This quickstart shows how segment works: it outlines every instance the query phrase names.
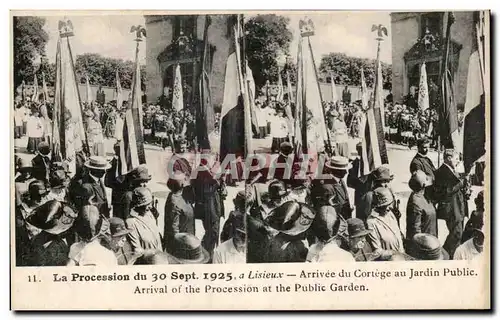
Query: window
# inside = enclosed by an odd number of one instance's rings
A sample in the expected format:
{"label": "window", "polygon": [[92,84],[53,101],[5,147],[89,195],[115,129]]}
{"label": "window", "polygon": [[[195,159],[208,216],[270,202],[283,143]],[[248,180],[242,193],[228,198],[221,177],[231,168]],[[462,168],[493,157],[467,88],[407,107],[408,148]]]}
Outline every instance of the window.
{"label": "window", "polygon": [[174,39],[176,39],[180,36],[181,32],[182,32],[184,36],[187,36],[193,39],[197,38],[196,37],[196,28],[197,16],[189,15],[181,15],[179,16],[175,16],[174,29],[173,31]]}
{"label": "window", "polygon": [[421,16],[421,21],[420,28],[421,26],[420,34],[420,38],[424,37],[427,29],[429,30],[430,34],[441,37],[442,39],[443,21],[443,13],[441,12],[434,12],[430,13],[426,13]]}

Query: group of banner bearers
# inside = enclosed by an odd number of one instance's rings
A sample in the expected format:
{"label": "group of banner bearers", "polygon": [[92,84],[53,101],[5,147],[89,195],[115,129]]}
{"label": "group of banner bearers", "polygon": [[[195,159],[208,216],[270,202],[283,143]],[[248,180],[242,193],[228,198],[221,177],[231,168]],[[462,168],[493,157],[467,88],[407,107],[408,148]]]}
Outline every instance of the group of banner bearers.
{"label": "group of banner bearers", "polygon": [[[474,133],[483,139],[473,152],[453,149],[460,146],[451,142],[458,128],[458,114],[449,90],[443,94],[443,108],[447,109],[448,118],[438,117],[429,110],[429,105],[414,113],[398,105],[386,107],[382,99],[380,63],[377,55],[375,92],[368,102],[362,70],[362,111],[361,142],[357,146],[357,152],[344,151],[335,136],[336,130],[321,129],[321,123],[330,129],[329,116],[338,114],[338,105],[330,111],[319,103],[322,99],[316,83],[309,84],[310,79],[317,79],[313,73],[306,76],[307,70],[315,69],[310,43],[308,50],[299,43],[298,71],[293,136],[280,144],[278,157],[247,184],[247,230],[248,234],[247,263],[352,261],[423,260],[474,259],[482,255],[484,240],[484,192],[480,191],[475,199],[476,209],[470,215],[467,201],[471,194],[471,177],[473,164],[484,155],[484,113],[477,120],[483,127],[462,126],[465,141]],[[400,228],[401,213],[399,209],[400,203],[391,187],[393,176],[390,171],[384,137],[410,145],[417,145],[418,151],[410,165],[408,185],[412,192],[406,206],[406,231]],[[446,149],[442,151],[442,162],[438,169],[427,155],[437,136],[441,138],[440,142]],[[446,222],[448,234],[444,243],[438,240],[438,218]],[[316,159],[326,159],[322,173],[317,171],[307,155]],[[302,43],[306,43],[312,34],[308,28],[301,29]],[[482,93],[469,86],[467,99]],[[307,161],[308,175],[296,175],[304,165]],[[472,55],[468,73],[481,71],[472,64]],[[354,204],[349,198],[348,187],[354,188]],[[460,155],[463,151],[465,173],[461,170]],[[476,99],[472,108],[481,108],[480,99]],[[310,115],[311,121],[302,116],[300,112]],[[267,191],[260,190],[261,183],[265,183]],[[326,174],[328,178],[318,178],[318,173]],[[384,135],[384,127],[395,128],[393,132],[387,129]],[[293,165],[289,165],[288,158],[293,158]],[[475,167],[484,169],[480,162]],[[343,135],[345,125],[340,127]],[[379,31],[379,42],[383,39]],[[275,175],[267,175],[272,170]]]}

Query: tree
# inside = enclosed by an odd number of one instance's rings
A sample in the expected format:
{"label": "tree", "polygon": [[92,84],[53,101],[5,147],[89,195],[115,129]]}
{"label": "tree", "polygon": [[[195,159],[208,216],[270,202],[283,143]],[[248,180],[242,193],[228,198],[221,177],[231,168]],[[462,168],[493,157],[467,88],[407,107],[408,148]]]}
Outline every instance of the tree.
{"label": "tree", "polygon": [[26,16],[24,17],[13,17],[14,57],[13,56],[14,64],[13,68],[14,72],[14,84],[16,89],[21,84],[24,79],[27,82],[32,82],[35,70],[34,61],[45,53],[45,46],[49,36],[43,29],[46,19],[38,17]]}
{"label": "tree", "polygon": [[254,71],[253,74],[257,90],[260,90],[268,80],[272,83],[276,82],[278,78],[278,68],[276,59],[280,51],[284,54],[289,54],[289,46],[292,39],[292,34],[288,29],[289,19],[275,14],[269,14],[265,15],[258,15],[249,19],[245,24],[246,36],[246,55],[250,68]]}
{"label": "tree", "polygon": [[[355,57],[350,57],[343,53],[330,53],[322,57],[319,69],[324,79],[329,79],[333,70],[335,83],[341,85],[361,86],[361,68],[363,68],[366,83],[368,87],[373,86],[375,81],[375,59],[367,59]],[[389,90],[392,88],[392,66],[388,64],[381,62],[383,82],[383,88]]]}

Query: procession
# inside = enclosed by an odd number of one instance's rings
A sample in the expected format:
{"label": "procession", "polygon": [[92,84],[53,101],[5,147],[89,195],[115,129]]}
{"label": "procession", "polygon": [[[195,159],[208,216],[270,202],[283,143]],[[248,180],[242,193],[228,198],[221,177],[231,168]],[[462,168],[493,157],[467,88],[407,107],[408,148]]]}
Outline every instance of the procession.
{"label": "procession", "polygon": [[[411,85],[387,75],[381,60],[381,44],[389,35],[386,27],[373,25],[371,32],[377,54],[369,70],[361,68],[350,74],[360,81],[349,85],[333,70],[322,68],[329,81],[320,79],[311,38],[317,37],[313,19],[304,18],[295,26],[297,49],[295,57],[278,52],[270,68],[253,68],[253,60],[250,24],[265,21],[260,15],[145,16],[144,25],[134,25],[127,34],[129,47],[135,58],[130,71],[129,88],[123,88],[124,74],[118,67],[108,72],[112,88],[98,82],[90,72],[91,62],[77,71],[72,45],[79,33],[70,20],[58,18],[57,36],[53,78],[40,66],[15,88],[12,113],[14,145],[13,210],[16,266],[97,266],[179,264],[312,263],[419,260],[469,260],[482,258],[485,244],[485,180],[485,168],[489,165],[486,150],[484,63],[484,17],[482,11],[459,18],[474,20],[468,59],[456,59],[450,34],[457,24],[452,12],[446,12],[447,21],[437,50],[428,25],[420,44],[443,62],[436,83],[432,72],[426,73],[426,57],[417,63],[416,82]],[[465,70],[464,93],[454,91],[452,71]],[[155,27],[172,22],[172,39],[154,41],[164,36]],[[395,84],[404,85],[406,94],[396,95]],[[146,55],[146,75],[142,72],[140,55]],[[392,80],[392,90],[385,88]]]}

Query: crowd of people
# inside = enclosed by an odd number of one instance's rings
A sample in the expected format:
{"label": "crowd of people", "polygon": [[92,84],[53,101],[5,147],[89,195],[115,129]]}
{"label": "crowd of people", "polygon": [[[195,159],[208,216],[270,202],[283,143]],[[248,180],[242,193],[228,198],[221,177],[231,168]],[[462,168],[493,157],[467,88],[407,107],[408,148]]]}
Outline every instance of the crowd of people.
{"label": "crowd of people", "polygon": [[[147,183],[152,180],[147,165],[141,165],[126,174],[121,174],[120,146],[116,121],[109,128],[110,118],[123,119],[123,110],[109,110],[110,106],[96,103],[82,103],[84,125],[89,146],[78,152],[76,170],[72,170],[68,162],[52,158],[51,131],[51,117],[47,113],[47,104],[30,101],[26,99],[14,107],[15,139],[28,135],[27,150],[35,155],[20,154],[21,150],[15,156],[15,214],[16,262],[17,266],[111,265],[203,263],[244,263],[246,258],[246,245],[244,219],[244,191],[234,198],[234,211],[223,207],[227,192],[224,179],[217,180],[211,177],[200,175],[194,179],[190,179],[193,168],[196,164],[187,156],[188,142],[182,135],[175,135],[171,147],[175,155],[174,172],[182,174],[178,177],[169,177],[166,183],[169,191],[164,208],[158,208],[158,202]],[[104,139],[109,137],[109,131],[116,140],[113,157],[109,157],[105,149]],[[197,239],[195,219],[201,220],[205,231],[202,239]],[[32,123],[39,124],[40,136],[30,136]],[[158,222],[160,214],[164,221],[162,228]],[[221,226],[221,218],[226,222]]]}

